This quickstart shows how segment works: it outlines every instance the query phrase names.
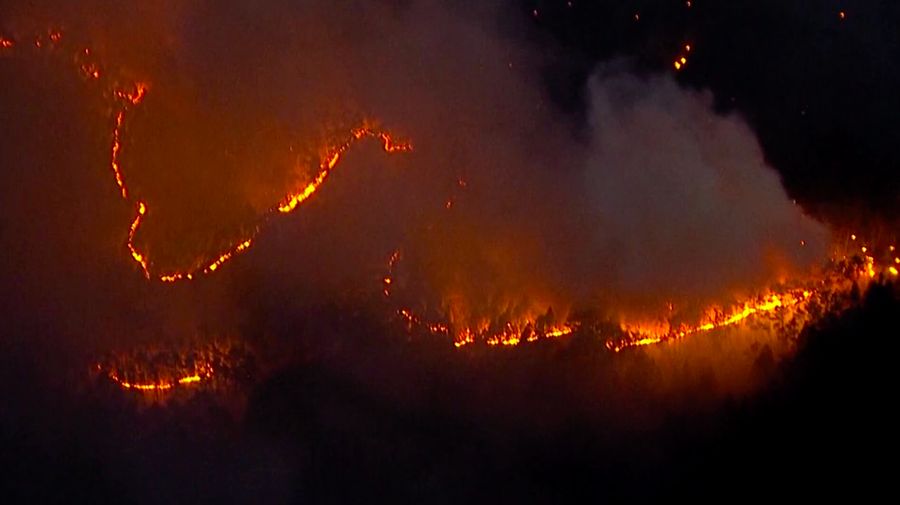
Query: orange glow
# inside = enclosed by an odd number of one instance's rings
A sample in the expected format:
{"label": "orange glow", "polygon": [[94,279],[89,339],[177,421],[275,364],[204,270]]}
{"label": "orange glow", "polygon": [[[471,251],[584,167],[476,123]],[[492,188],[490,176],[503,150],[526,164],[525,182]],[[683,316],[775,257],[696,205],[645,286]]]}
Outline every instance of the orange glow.
{"label": "orange glow", "polygon": [[[621,325],[621,330],[627,337],[619,341],[607,341],[607,347],[616,352],[627,348],[645,346],[678,339],[694,334],[703,333],[741,324],[755,316],[772,315],[778,318],[785,318],[778,314],[807,306],[814,299],[818,305],[826,304],[828,299],[850,293],[854,286],[871,282],[878,282],[886,276],[897,277],[900,271],[893,265],[882,266],[876,258],[873,246],[859,247],[860,254],[849,256],[837,250],[831,262],[832,267],[801,283],[807,287],[776,290],[737,305],[727,310],[716,308],[707,309],[706,316],[696,323],[671,326],[667,322],[651,321]],[[894,257],[893,264],[900,264],[900,258]],[[851,241],[857,241],[857,234],[852,234]]]}
{"label": "orange glow", "polygon": [[121,148],[120,133],[124,120],[125,114],[125,110],[120,110],[116,116],[115,127],[113,131],[113,139],[111,159],[111,167],[114,175],[115,181],[120,191],[122,198],[127,200],[128,194],[123,175],[118,161]]}
{"label": "orange glow", "polygon": [[248,365],[252,362],[251,351],[240,342],[228,340],[219,340],[206,343],[193,343],[187,347],[169,348],[151,347],[135,349],[128,352],[113,352],[93,364],[92,370],[100,379],[109,380],[121,389],[141,393],[160,393],[150,399],[165,399],[168,395],[178,391],[212,390],[232,385],[237,381],[245,379],[252,370]]}
{"label": "orange glow", "polygon": [[134,246],[134,238],[141,224],[143,217],[146,213],[146,205],[142,202],[138,202],[137,213],[130,227],[128,236],[127,245],[132,257],[140,266],[146,278],[149,279],[150,277],[148,262],[144,255]]}
{"label": "orange glow", "polygon": [[87,63],[83,65],[82,64],[81,69],[83,75],[89,78],[95,79],[95,80],[100,78],[100,72],[99,68],[96,64],[92,63]]}
{"label": "orange glow", "polygon": [[180,378],[176,381],[180,384],[187,384],[199,382],[202,380],[201,376],[197,374]]}
{"label": "orange glow", "polygon": [[[389,133],[364,124],[351,130],[349,136],[341,143],[326,150],[326,154],[320,163],[320,170],[313,181],[306,186],[301,192],[289,195],[271,212],[289,213],[309,198],[324,182],[330,173],[339,163],[341,155],[358,141],[367,138],[372,138],[381,142],[383,150],[388,153],[404,152],[412,150],[411,144],[395,141]],[[116,115],[110,158],[110,164],[114,179],[123,199],[128,200],[129,194],[121,164],[121,140],[127,112],[142,103],[149,89],[145,83],[135,83],[133,91],[115,90],[114,95],[122,101],[122,105]],[[233,258],[251,247],[255,237],[251,236],[236,243],[202,266],[188,271],[176,272],[154,275],[157,280],[166,283],[190,280],[216,271]],[[151,273],[151,263],[146,254],[139,251],[134,240],[143,216],[147,212],[146,203],[139,202],[137,215],[134,220],[128,237],[127,246],[133,258],[140,266],[145,276],[149,279],[155,277]]]}
{"label": "orange glow", "polygon": [[[489,346],[514,346],[524,342],[533,342],[543,338],[557,338],[572,334],[575,328],[567,324],[548,325],[538,322],[537,317],[526,317],[516,321],[509,321],[497,327],[485,324],[477,328],[463,325],[455,325],[447,321],[435,321],[416,313],[409,307],[396,308],[396,313],[409,331],[417,331],[436,336],[451,337],[454,347],[459,348],[479,342]],[[390,297],[392,293],[390,288],[393,284],[394,272],[401,257],[399,249],[392,254],[388,264],[388,273],[382,280],[384,296]]]}
{"label": "orange glow", "polygon": [[545,336],[553,338],[569,335],[574,331],[572,327],[565,325],[561,326],[552,328],[545,332]]}
{"label": "orange glow", "polygon": [[[673,323],[668,319],[664,319],[620,323],[612,333],[601,335],[588,327],[585,334],[604,338],[606,347],[613,352],[678,340],[691,336],[744,325],[751,321],[764,320],[771,324],[784,324],[795,320],[802,325],[814,317],[809,308],[831,306],[836,311],[845,305],[833,305],[836,300],[845,299],[854,286],[900,277],[900,257],[889,256],[889,265],[881,266],[874,253],[878,248],[867,245],[863,254],[861,247],[849,255],[838,250],[823,270],[804,279],[795,280],[791,286],[776,286],[760,295],[751,297],[727,307],[713,306],[702,311],[703,316],[694,322]],[[557,338],[574,334],[582,324],[577,320],[541,328],[536,318],[526,317],[496,326],[485,324],[478,327],[458,326],[443,322],[434,322],[406,307],[397,311],[408,329],[438,336],[450,336],[455,349],[478,344],[501,347],[512,347],[546,338]],[[387,278],[391,279],[400,253],[395,253],[390,263],[390,274]],[[676,308],[670,302],[665,310],[670,318]],[[390,291],[386,289],[385,294],[390,297]]]}
{"label": "orange glow", "polygon": [[[123,134],[130,111],[143,103],[150,87],[145,83],[136,82],[129,86],[121,86],[107,82],[108,78],[100,79],[104,75],[99,64],[88,59],[93,52],[88,48],[83,48],[76,51],[74,58],[77,70],[87,79],[109,85],[108,91],[116,100],[118,107],[114,110],[110,152],[110,167],[114,181],[123,200],[131,201],[132,195],[128,188],[122,164]],[[342,154],[360,139],[371,138],[380,142],[384,151],[388,153],[406,152],[412,149],[409,143],[396,141],[388,132],[375,128],[368,121],[350,130],[348,137],[336,146],[326,148],[319,173],[302,191],[288,196],[270,212],[289,213],[311,196],[321,185],[330,173],[339,163]],[[244,238],[198,268],[189,271],[152,274],[152,262],[146,252],[141,252],[136,243],[136,237],[144,218],[150,212],[145,200],[135,200],[135,215],[128,230],[126,245],[131,257],[138,265],[146,278],[170,283],[181,280],[189,280],[216,271],[235,256],[251,247],[254,237]],[[61,44],[63,33],[57,30],[49,30],[47,36],[54,45]],[[10,49],[15,47],[14,39],[0,36],[0,49]],[[45,49],[44,39],[39,35],[33,40],[37,49]]]}
{"label": "orange glow", "polygon": [[813,293],[808,290],[793,290],[781,294],[772,293],[754,300],[748,301],[727,311],[723,311],[713,308],[707,310],[707,316],[697,323],[693,324],[682,324],[676,328],[660,331],[660,325],[652,323],[622,324],[622,331],[629,337],[618,343],[607,342],[607,347],[616,352],[626,348],[644,346],[658,343],[669,340],[679,339],[690,335],[707,332],[741,323],[752,316],[767,313],[771,313],[783,308],[799,304],[809,299]]}
{"label": "orange glow", "polygon": [[475,334],[467,330],[462,333],[458,339],[454,341],[453,345],[457,348],[460,348],[467,345],[475,343]]}
{"label": "orange glow", "polygon": [[678,55],[673,62],[673,66],[676,71],[680,71],[685,67],[688,62],[687,53],[690,53],[692,49],[692,45],[688,43],[683,46],[683,53]]}
{"label": "orange glow", "polygon": [[[881,282],[888,277],[898,277],[899,256],[878,253],[879,247],[874,243],[851,248],[845,243],[845,249],[853,249],[842,257],[850,264],[849,271],[839,278],[828,272],[790,288],[776,288],[727,308],[711,307],[695,322],[674,325],[668,320],[619,323],[618,329],[625,338],[607,341],[607,347],[613,351],[650,345],[744,324],[755,317],[780,314],[858,283]],[[111,134],[110,167],[117,188],[123,200],[134,205],[134,216],[128,229],[126,246],[131,257],[146,278],[168,283],[192,279],[218,271],[230,260],[251,248],[259,229],[254,230],[253,234],[236,242],[216,256],[201,262],[199,267],[187,271],[159,273],[147,253],[138,247],[136,239],[144,219],[151,213],[145,200],[136,198],[128,188],[122,165],[123,137],[130,113],[143,103],[150,88],[146,83],[137,82],[125,88],[113,83],[105,67],[86,59],[92,52],[85,47],[76,53],[75,66],[87,79],[101,83],[114,98],[113,127]],[[549,324],[534,316],[524,316],[514,320],[472,327],[426,313],[418,314],[408,307],[401,307],[395,312],[408,328],[446,337],[458,348],[476,344],[507,347],[549,338],[562,338],[582,331],[579,321],[554,321]],[[370,139],[379,143],[383,151],[390,154],[412,151],[411,143],[395,140],[392,135],[368,122],[350,129],[340,141],[323,147],[314,178],[275,204],[265,216],[292,212],[312,196],[339,165],[343,155],[360,141]],[[208,363],[192,368],[157,374],[139,372],[127,373],[99,365],[110,379],[124,388],[142,391],[162,391],[203,382],[212,376],[213,366]],[[394,272],[401,257],[399,249],[390,256],[388,274],[381,277],[382,293],[390,298],[398,284]],[[672,62],[676,70],[683,70],[693,48],[691,44],[684,44],[682,53]],[[62,32],[50,31],[47,36],[53,44],[61,44]],[[0,36],[0,49],[15,48],[15,41]],[[467,186],[466,181],[460,177],[456,183],[461,189]],[[34,43],[39,49],[45,46],[39,36]],[[446,204],[448,209],[454,205],[452,197]],[[857,234],[850,234],[850,241],[857,241]],[[896,250],[892,244],[888,249],[892,253]],[[879,262],[891,263],[885,267]]]}
{"label": "orange glow", "polygon": [[[477,327],[453,323],[446,320],[434,320],[416,313],[410,308],[406,306],[396,309],[396,313],[408,331],[416,331],[435,336],[450,337],[454,347],[459,348],[479,342],[489,346],[516,346],[523,342],[531,343],[541,339],[565,337],[574,333],[575,327],[566,323],[549,324],[540,322],[538,317],[523,317],[515,321],[508,321],[500,325],[481,324]],[[395,271],[401,258],[400,250],[395,250],[388,262],[387,275],[382,279],[383,293],[386,297],[391,297]]]}
{"label": "orange glow", "polygon": [[320,170],[315,179],[300,192],[288,195],[277,207],[278,212],[285,213],[291,212],[310,197],[324,182],[339,162],[342,155],[357,141],[368,137],[381,141],[383,150],[387,153],[403,152],[412,150],[412,146],[408,143],[399,143],[393,139],[389,133],[364,125],[352,130],[350,136],[342,143],[328,150],[328,153],[320,164]]}
{"label": "orange glow", "polygon": [[389,259],[387,273],[382,280],[383,288],[382,292],[386,297],[390,297],[391,293],[391,286],[393,282],[393,277],[395,268],[401,257],[399,249],[392,253]]}
{"label": "orange glow", "polygon": [[214,272],[223,265],[235,256],[249,249],[253,243],[253,239],[248,239],[237,244],[227,251],[223,253],[217,258],[206,266],[194,271],[181,273],[179,272],[159,276],[159,280],[166,283],[171,283],[182,280],[191,280],[199,273],[205,275]]}
{"label": "orange glow", "polygon": [[135,82],[133,91],[128,91],[120,89],[115,90],[115,96],[118,98],[128,102],[132,105],[137,106],[142,102],[149,88],[148,83],[139,82]]}
{"label": "orange glow", "polygon": [[[143,393],[167,393],[175,388],[195,386],[214,377],[214,367],[210,362],[200,361],[191,366],[172,364],[161,366],[153,363],[153,357],[127,355],[115,358],[115,363],[96,364],[94,368],[122,389],[135,391]],[[179,362],[183,362],[185,357],[179,356]]]}

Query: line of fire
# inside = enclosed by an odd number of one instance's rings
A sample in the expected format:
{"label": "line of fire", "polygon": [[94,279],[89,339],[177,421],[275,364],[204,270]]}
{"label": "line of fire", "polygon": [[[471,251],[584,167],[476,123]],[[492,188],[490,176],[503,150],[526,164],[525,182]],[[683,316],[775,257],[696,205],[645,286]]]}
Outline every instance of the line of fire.
{"label": "line of fire", "polygon": [[[613,354],[653,345],[678,345],[678,341],[702,334],[750,326],[761,327],[796,338],[803,327],[826,315],[851,307],[860,291],[873,283],[893,283],[899,274],[900,258],[893,243],[874,243],[847,232],[814,274],[788,281],[731,304],[707,307],[699,318],[685,319],[684,313],[670,308],[654,319],[613,321],[555,314],[551,306],[529,316],[480,321],[477,325],[451,320],[438,309],[421,310],[395,300],[404,283],[399,272],[403,259],[402,246],[389,257],[384,275],[373,290],[387,305],[386,319],[394,322],[397,329],[416,337],[437,339],[464,352],[495,348],[499,349],[579,338],[594,340]],[[123,147],[131,115],[152,91],[150,82],[126,82],[99,63],[90,47],[69,47],[62,31],[53,29],[26,39],[0,35],[0,55],[7,56],[49,51],[71,61],[83,79],[109,98],[112,112],[108,171],[121,199],[133,209],[133,220],[123,224],[123,247],[136,266],[137,273],[151,282],[167,283],[186,282],[220,272],[233,259],[252,248],[272,216],[296,212],[322,188],[347,151],[364,141],[377,142],[385,154],[402,155],[414,149],[410,141],[400,140],[371,120],[350,128],[342,138],[320,148],[321,157],[311,181],[287,193],[261,217],[255,233],[198,262],[201,266],[191,270],[175,271],[159,267],[138,244],[142,224],[153,216],[153,206],[128,185],[128,170],[123,161]],[[126,391],[157,396],[201,388],[222,388],[252,375],[252,354],[247,348],[229,341],[178,349],[152,348],[110,353],[91,365],[92,373]],[[673,64],[677,72],[685,66],[692,46],[687,43]],[[466,190],[467,182],[460,177],[457,189]],[[450,212],[456,207],[452,197],[445,204]]]}

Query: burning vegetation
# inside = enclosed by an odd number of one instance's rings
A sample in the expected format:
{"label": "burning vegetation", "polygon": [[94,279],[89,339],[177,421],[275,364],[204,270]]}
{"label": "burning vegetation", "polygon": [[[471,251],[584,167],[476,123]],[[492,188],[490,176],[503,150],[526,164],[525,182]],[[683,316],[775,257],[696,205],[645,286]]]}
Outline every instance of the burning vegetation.
{"label": "burning vegetation", "polygon": [[[674,304],[667,305],[668,313],[659,318],[639,321],[606,321],[599,325],[592,321],[571,317],[561,321],[554,316],[552,308],[539,317],[493,321],[476,328],[456,325],[445,319],[430,320],[407,307],[397,308],[397,314],[408,330],[436,336],[449,337],[457,348],[478,343],[489,346],[510,346],[572,335],[577,332],[603,342],[606,348],[616,353],[628,349],[670,342],[696,335],[748,324],[765,324],[774,332],[779,332],[793,340],[806,325],[829,313],[839,312],[851,306],[854,294],[866,289],[870,283],[893,282],[899,274],[896,265],[900,265],[900,257],[895,255],[895,245],[884,246],[878,254],[872,246],[861,245],[854,249],[845,245],[814,274],[773,287],[761,294],[737,301],[731,306],[714,305],[703,309],[699,318],[691,321],[674,309]],[[394,271],[401,254],[396,251],[389,262],[389,273],[384,279],[384,295],[390,299],[394,282]],[[857,237],[853,234],[848,242],[855,244]]]}
{"label": "burning vegetation", "polygon": [[[438,338],[457,348],[478,347],[508,347],[577,335],[588,336],[613,352],[676,341],[695,335],[748,324],[762,324],[793,339],[804,325],[826,313],[844,309],[853,292],[873,282],[889,282],[898,276],[900,261],[893,244],[882,247],[862,243],[854,233],[817,274],[807,274],[732,303],[707,307],[696,316],[696,307],[680,307],[672,300],[662,316],[640,320],[625,318],[609,320],[557,313],[549,305],[528,315],[504,315],[476,322],[451,319],[448,308],[420,310],[399,301],[397,295],[404,285],[397,272],[404,254],[398,248],[390,257],[380,287],[389,308],[387,318],[395,320],[410,334]],[[219,271],[226,263],[252,247],[262,226],[274,215],[292,213],[315,194],[341,162],[343,154],[366,139],[377,141],[386,154],[411,152],[411,142],[398,140],[374,121],[366,121],[319,149],[320,155],[316,173],[306,185],[286,195],[261,216],[254,233],[188,270],[168,271],[157,266],[137,240],[143,222],[152,214],[148,203],[128,187],[122,152],[130,115],[143,103],[152,86],[144,82],[129,82],[95,61],[91,48],[69,44],[61,30],[49,30],[32,38],[32,44],[21,43],[15,38],[0,35],[0,51],[5,55],[16,55],[26,51],[49,52],[71,61],[86,81],[96,84],[113,105],[109,169],[122,200],[134,207],[134,217],[124,236],[125,247],[146,279],[166,283],[191,280]],[[215,343],[187,349],[149,349],[111,354],[93,365],[98,376],[125,390],[158,395],[200,388],[221,389],[253,375],[248,351],[234,344]],[[688,43],[673,63],[676,71],[682,69],[692,48]],[[447,212],[457,210],[457,196],[450,196],[445,205]],[[457,190],[467,190],[468,181],[458,176]]]}
{"label": "burning vegetation", "polygon": [[99,380],[108,381],[122,389],[159,396],[177,392],[202,390],[211,391],[223,391],[248,382],[254,377],[256,372],[252,354],[247,347],[234,340],[227,340],[198,345],[167,347],[153,347],[121,352],[112,352],[93,365],[93,371]]}

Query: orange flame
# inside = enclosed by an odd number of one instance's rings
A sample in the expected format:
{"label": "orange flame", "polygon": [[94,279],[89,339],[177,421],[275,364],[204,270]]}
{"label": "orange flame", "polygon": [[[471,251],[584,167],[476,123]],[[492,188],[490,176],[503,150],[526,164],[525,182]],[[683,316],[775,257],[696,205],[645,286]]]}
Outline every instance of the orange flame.
{"label": "orange flame", "polygon": [[692,48],[691,44],[685,44],[683,47],[683,53],[678,55],[674,61],[673,60],[673,65],[676,71],[682,70],[688,63],[687,54],[691,52]]}
{"label": "orange flame", "polygon": [[725,313],[715,309],[708,309],[708,314],[702,321],[695,324],[683,324],[675,329],[660,332],[659,325],[649,324],[622,324],[622,330],[629,337],[617,343],[607,342],[607,347],[617,353],[625,348],[651,345],[670,340],[683,338],[690,335],[708,332],[742,323],[750,317],[767,313],[772,313],[780,309],[802,303],[810,299],[813,293],[808,290],[795,290],[784,293],[772,293],[757,299],[745,302]]}
{"label": "orange flame", "polygon": [[[320,163],[318,175],[302,191],[288,196],[270,212],[290,213],[315,193],[339,163],[342,154],[360,140],[367,138],[372,138],[380,141],[385,152],[389,153],[406,152],[412,149],[409,143],[396,141],[388,132],[375,129],[366,123],[359,127],[352,129],[349,137],[336,146],[326,150],[327,154]],[[126,114],[130,108],[139,105],[147,94],[148,86],[143,83],[136,83],[133,93],[120,90],[115,90],[115,96],[124,102],[117,114],[113,134],[110,165],[115,181],[123,199],[128,199],[129,195],[121,166],[121,138]],[[252,246],[255,235],[234,244],[205,265],[189,270],[155,275],[156,279],[167,284],[185,280],[192,280],[202,275],[206,275],[216,271],[229,261]],[[151,273],[150,262],[146,254],[140,252],[134,242],[136,232],[147,209],[143,202],[139,202],[137,214],[133,222],[128,238],[127,246],[132,256],[148,279],[154,277]]]}
{"label": "orange flame", "polygon": [[[127,390],[134,390],[142,392],[167,392],[177,386],[183,386],[194,385],[211,378],[214,373],[212,365],[208,363],[203,362],[195,366],[193,373],[170,379],[162,379],[150,382],[132,382],[127,379],[119,372],[114,369],[108,369],[104,375],[120,387]],[[98,363],[96,369],[103,372],[104,366]]]}
{"label": "orange flame", "polygon": [[[616,352],[629,348],[646,346],[739,325],[754,317],[772,314],[805,304],[833,288],[821,289],[822,284],[828,285],[831,279],[822,278],[809,281],[806,288],[777,290],[738,304],[727,310],[708,309],[704,318],[694,324],[681,324],[674,328],[667,323],[620,324],[620,329],[626,337],[617,342],[607,341],[607,348]],[[543,338],[558,338],[573,334],[577,326],[568,322],[541,328],[534,319],[506,323],[499,329],[451,328],[450,324],[425,319],[408,308],[399,308],[397,313],[410,329],[419,328],[431,334],[453,336],[453,345],[458,348],[480,341],[489,346],[513,346]],[[389,133],[365,123],[351,130],[343,141],[325,149],[313,180],[297,192],[286,195],[269,213],[290,213],[312,196],[339,164],[343,154],[359,141],[367,138],[379,141],[387,154],[413,150],[409,143],[395,140]],[[128,230],[126,246],[132,258],[138,264],[146,279],[154,278],[167,283],[190,279],[217,271],[226,263],[252,246],[255,235],[237,242],[213,259],[193,270],[153,275],[149,257],[136,246],[135,239],[145,216],[150,212],[144,200],[136,200],[135,215]],[[120,105],[114,116],[110,157],[110,167],[123,201],[131,201],[121,164],[122,136],[128,113],[143,102],[149,89],[148,84],[137,82],[130,91],[111,84],[112,94]],[[868,245],[863,245],[851,255],[859,261],[847,275],[854,282],[899,277],[900,257],[894,256],[895,248],[892,244],[889,248],[892,263],[885,267],[881,265]],[[145,391],[166,391],[178,385],[196,384],[212,376],[212,366],[207,364],[189,373],[167,380],[152,382],[130,381],[112,369],[106,375],[123,388]],[[75,60],[78,69],[87,79],[103,82],[111,80],[97,62],[89,60],[91,49],[85,48],[77,52]],[[390,298],[394,284],[393,270],[400,259],[400,251],[394,251],[389,262],[389,273],[382,278],[383,293]],[[693,48],[691,44],[685,44],[673,63],[676,70],[684,69]],[[52,45],[60,45],[64,34],[57,30],[50,30],[46,33]],[[0,36],[0,49],[14,49],[17,43],[11,38]],[[41,35],[34,39],[35,46],[40,49],[47,47]],[[458,186],[466,188],[466,181],[460,177]],[[850,240],[855,243],[859,237],[852,233]],[[446,205],[450,209],[453,205],[452,197]]]}
{"label": "orange flame", "polygon": [[367,137],[381,140],[383,149],[386,153],[404,152],[413,150],[410,143],[399,143],[392,138],[389,133],[363,125],[351,131],[351,136],[342,143],[330,149],[320,164],[320,169],[315,179],[300,192],[288,195],[277,207],[278,212],[285,213],[291,212],[310,197],[324,182],[331,172],[338,164],[342,155],[357,141]]}
{"label": "orange flame", "polygon": [[[287,195],[278,205],[262,217],[264,221],[272,212],[290,213],[315,193],[339,163],[341,156],[358,141],[369,138],[379,141],[385,153],[411,152],[412,146],[407,142],[397,141],[387,132],[374,127],[367,121],[351,130],[347,138],[336,145],[327,148],[319,166],[319,171],[312,181],[299,192]],[[135,239],[144,218],[149,212],[146,202],[138,199],[135,206],[136,212],[129,229],[126,246],[132,258],[139,266],[145,277],[167,283],[192,279],[217,271],[226,263],[251,247],[259,228],[249,237],[239,240],[213,259],[198,267],[187,271],[153,274],[152,262],[146,252],[142,252],[136,244]],[[128,113],[143,102],[149,90],[148,84],[136,81],[129,89],[113,84],[111,94],[120,104],[115,114],[110,151],[110,167],[117,187],[123,200],[130,201],[131,193],[127,185],[121,161],[123,145],[122,139]],[[100,81],[102,67],[96,62],[88,59],[93,52],[88,48],[83,48],[75,53],[75,61],[81,74],[90,80]],[[58,30],[49,30],[48,39],[54,44],[60,43],[64,34]],[[0,48],[14,48],[14,40],[0,36]],[[40,34],[35,40],[35,46],[40,49],[46,47]]]}
{"label": "orange flame", "polygon": [[146,214],[146,205],[142,202],[138,202],[137,213],[130,227],[128,236],[127,245],[132,257],[141,267],[145,277],[149,279],[150,277],[148,262],[146,258],[134,245],[134,238],[139,228],[144,215]]}
{"label": "orange flame", "polygon": [[[772,317],[782,322],[809,320],[795,317],[810,317],[807,307],[814,302],[821,307],[836,297],[843,298],[859,283],[880,282],[900,277],[900,256],[895,255],[896,248],[891,244],[884,254],[876,255],[871,246],[863,245],[845,255],[837,251],[826,268],[804,280],[794,282],[794,287],[776,287],[762,295],[754,296],[725,309],[715,306],[706,309],[703,317],[696,322],[673,325],[666,320],[619,323],[618,331],[606,336],[606,347],[613,352],[678,340],[690,336],[742,325],[755,318]],[[581,322],[573,321],[541,328],[534,318],[526,318],[505,323],[498,328],[455,328],[445,323],[433,322],[405,307],[397,311],[409,330],[415,329],[438,336],[452,335],[454,348],[462,348],[479,342],[489,346],[516,346],[526,342],[534,342],[542,338],[557,338],[574,334],[581,326]],[[389,296],[395,268],[400,256],[398,251],[391,257],[384,295]],[[882,265],[875,256],[887,258],[887,265]],[[855,242],[858,237],[854,234],[849,238]]]}
{"label": "orange flame", "polygon": [[[389,133],[364,125],[351,130],[350,136],[335,147],[330,148],[320,164],[318,175],[300,192],[289,195],[270,212],[290,213],[315,193],[339,163],[341,155],[358,141],[367,138],[380,139],[384,151],[388,153],[405,152],[413,149],[409,143],[395,141]],[[116,117],[111,154],[111,168],[123,199],[128,199],[128,191],[121,168],[121,136],[125,115],[129,108],[140,104],[148,91],[148,85],[141,83],[136,83],[134,92],[115,91],[115,95],[125,102]],[[172,283],[184,280],[191,280],[201,275],[206,275],[216,271],[226,263],[252,246],[255,237],[252,236],[234,244],[205,265],[192,270],[155,275],[158,280],[165,283]],[[149,261],[146,254],[140,253],[134,243],[134,237],[146,208],[142,201],[139,205],[139,213],[134,222],[128,240],[128,247],[134,259],[139,265],[147,278],[151,278]]]}

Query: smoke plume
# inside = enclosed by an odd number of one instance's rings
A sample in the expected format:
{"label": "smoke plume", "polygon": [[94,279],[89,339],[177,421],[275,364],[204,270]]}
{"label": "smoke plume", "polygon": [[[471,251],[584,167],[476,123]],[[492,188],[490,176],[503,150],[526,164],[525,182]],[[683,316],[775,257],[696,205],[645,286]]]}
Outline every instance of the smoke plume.
{"label": "smoke plume", "polygon": [[[177,288],[173,296],[152,288],[156,300],[191,299],[191,304],[168,301],[139,309],[149,319],[190,320],[186,334],[239,317],[254,320],[246,293],[293,307],[300,301],[378,291],[387,258],[398,248],[402,253],[397,297],[462,325],[588,309],[615,318],[625,313],[657,312],[667,303],[705,303],[756,290],[820,259],[826,233],[787,198],[775,171],[766,164],[753,133],[738,116],[717,116],[707,93],[684,89],[668,76],[636,77],[623,62],[597,69],[587,85],[588,121],[583,125],[559,111],[541,87],[540,70],[552,56],[521,43],[530,31],[518,21],[498,18],[492,6],[462,9],[454,2],[268,2],[250,7],[245,2],[170,2],[130,6],[97,0],[89,8],[43,4],[9,11],[13,34],[55,26],[95,47],[101,59],[133,79],[149,83],[148,96],[126,124],[121,155],[128,184],[151,208],[137,240],[163,270],[194,267],[233,243],[261,229],[255,248],[199,287]],[[260,218],[286,194],[308,184],[326,147],[365,120],[413,142],[414,152],[387,156],[371,141],[352,148],[315,197],[288,217]],[[109,227],[100,243],[116,248],[128,221],[116,229]],[[148,291],[127,281],[109,289]],[[136,276],[126,256],[117,266]],[[158,310],[179,316],[148,315]]]}

